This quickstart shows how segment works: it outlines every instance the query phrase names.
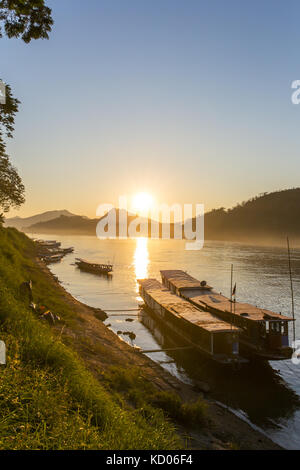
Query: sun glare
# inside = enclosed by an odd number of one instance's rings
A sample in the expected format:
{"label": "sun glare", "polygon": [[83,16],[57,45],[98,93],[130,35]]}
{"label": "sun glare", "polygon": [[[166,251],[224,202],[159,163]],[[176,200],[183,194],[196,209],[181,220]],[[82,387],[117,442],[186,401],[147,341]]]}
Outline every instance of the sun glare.
{"label": "sun glare", "polygon": [[141,215],[146,215],[152,207],[154,202],[153,198],[150,194],[145,192],[141,192],[133,196],[132,203],[132,210],[137,213]]}
{"label": "sun glare", "polygon": [[[134,266],[135,268],[136,282],[139,279],[144,279],[148,277],[149,254],[148,249],[148,238],[138,238],[136,241],[136,249],[134,255]],[[139,293],[139,286],[137,282],[136,283],[136,292]],[[139,296],[137,300],[141,301],[142,300]]]}

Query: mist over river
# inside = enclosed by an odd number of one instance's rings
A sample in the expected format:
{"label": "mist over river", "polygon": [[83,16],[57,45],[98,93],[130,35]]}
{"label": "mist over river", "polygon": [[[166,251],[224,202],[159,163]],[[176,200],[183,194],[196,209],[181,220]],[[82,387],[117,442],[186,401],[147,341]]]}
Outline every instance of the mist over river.
{"label": "mist over river", "polygon": [[[141,302],[138,292],[137,278],[154,277],[160,280],[160,269],[183,269],[200,280],[205,280],[218,291],[230,297],[230,268],[234,264],[234,281],[237,285],[237,299],[291,316],[291,300],[287,253],[283,248],[251,246],[236,243],[207,241],[201,251],[185,251],[185,241],[140,239],[132,240],[99,240],[95,237],[51,235],[43,234],[38,237],[45,239],[56,239],[62,242],[62,247],[74,246],[75,252],[67,256],[59,263],[50,266],[51,271],[56,275],[63,286],[77,299],[93,307],[99,307],[108,312],[109,317],[105,323],[115,332],[132,332],[137,336],[132,342],[127,335],[118,333],[124,340],[145,349],[152,349],[175,346],[176,339],[144,311],[140,313],[126,310],[136,309]],[[285,448],[300,449],[300,365],[294,365],[291,360],[265,363],[254,362],[246,365],[237,373],[215,364],[190,350],[153,353],[148,355],[183,381],[189,383],[200,381],[208,382],[211,388],[211,397],[228,406],[245,419],[261,429],[270,437]],[[102,263],[113,262],[114,268],[113,276],[98,276],[80,271],[74,264],[76,256]],[[296,322],[296,338],[300,340],[300,249],[292,250],[292,265],[294,282]]]}

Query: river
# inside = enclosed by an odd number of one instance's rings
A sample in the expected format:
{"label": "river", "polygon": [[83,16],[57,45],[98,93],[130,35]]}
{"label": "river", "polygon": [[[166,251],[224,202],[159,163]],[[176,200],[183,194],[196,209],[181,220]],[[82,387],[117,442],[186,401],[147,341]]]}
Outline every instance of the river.
{"label": "river", "polygon": [[[287,252],[280,248],[252,246],[235,243],[208,241],[201,251],[185,251],[185,241],[140,239],[132,240],[99,240],[95,237],[81,236],[44,235],[39,237],[46,239],[56,239],[62,242],[63,247],[74,246],[75,254],[68,255],[58,264],[51,265],[50,269],[58,278],[63,286],[77,299],[93,307],[99,307],[108,312],[109,317],[105,323],[126,341],[145,349],[175,346],[175,339],[147,314],[130,311],[137,308],[141,300],[138,293],[137,279],[149,277],[160,279],[160,269],[182,269],[201,280],[205,280],[219,292],[230,295],[230,265],[234,264],[234,281],[237,285],[237,300],[247,302],[291,316],[291,301]],[[283,447],[291,449],[300,449],[300,365],[294,365],[291,360],[276,362],[246,364],[238,373],[214,364],[193,351],[181,351],[150,353],[150,357],[184,382],[192,384],[200,380],[208,382],[211,387],[211,397],[228,406],[241,417],[260,429]],[[73,264],[76,256],[102,263],[114,262],[113,276],[101,277],[82,272]],[[300,338],[300,250],[292,250],[292,264],[294,281],[296,322],[296,338]],[[136,336],[135,340],[130,340],[126,332],[133,332]]]}

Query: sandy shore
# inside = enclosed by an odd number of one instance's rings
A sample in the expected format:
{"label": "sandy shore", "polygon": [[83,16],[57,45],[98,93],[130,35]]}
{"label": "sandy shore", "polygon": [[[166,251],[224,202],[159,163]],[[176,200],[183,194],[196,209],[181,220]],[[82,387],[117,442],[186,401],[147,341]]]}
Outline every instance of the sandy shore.
{"label": "sandy shore", "polygon": [[[46,266],[39,259],[36,262],[52,284],[57,288],[62,300],[72,308],[75,314],[75,319],[71,326],[57,327],[58,332],[66,342],[72,341],[72,345],[98,380],[102,380],[103,370],[107,370],[110,366],[139,367],[142,375],[160,390],[176,392],[184,401],[195,400],[199,397],[199,393],[190,386],[183,383],[159,365],[123,341],[100,321],[105,318],[105,313],[100,309],[96,309],[83,304],[75,299],[64,289]],[[180,427],[178,431],[186,440],[188,436],[189,447],[193,449],[229,449],[236,448],[250,450],[278,450],[282,448],[253,428],[247,423],[209,398],[209,393],[204,393],[204,398],[209,405],[208,422],[201,430],[196,432],[189,429]]]}

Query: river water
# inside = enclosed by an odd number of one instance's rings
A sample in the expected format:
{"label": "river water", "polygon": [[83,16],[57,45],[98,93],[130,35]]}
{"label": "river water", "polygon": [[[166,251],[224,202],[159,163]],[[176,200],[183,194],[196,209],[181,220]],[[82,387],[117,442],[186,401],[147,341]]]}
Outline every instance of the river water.
{"label": "river water", "polygon": [[[145,349],[165,348],[180,344],[151,317],[146,312],[128,311],[137,308],[141,300],[138,293],[137,279],[149,277],[160,279],[160,269],[183,269],[200,280],[204,279],[218,291],[230,296],[230,265],[234,264],[234,281],[237,285],[237,300],[247,302],[291,316],[291,301],[287,254],[285,249],[244,245],[233,243],[208,241],[201,251],[185,251],[185,241],[169,240],[151,240],[142,238],[134,240],[99,240],[95,237],[51,235],[44,234],[40,238],[61,240],[63,247],[74,246],[75,254],[68,255],[58,264],[51,265],[50,269],[58,278],[63,286],[77,299],[91,306],[103,308],[110,315],[105,324],[126,341]],[[152,353],[148,355],[184,382],[193,384],[198,381],[209,382],[211,389],[210,396],[227,406],[254,426],[260,429],[283,447],[291,449],[300,449],[300,365],[295,365],[289,360],[285,361],[247,364],[240,371],[235,372],[216,365],[191,350],[180,351]],[[115,271],[111,277],[101,277],[81,272],[74,264],[75,256],[102,263],[113,262]],[[296,338],[300,338],[300,250],[292,250],[292,263],[295,295],[296,327]],[[133,332],[136,336],[135,340],[130,340],[126,332]]]}

